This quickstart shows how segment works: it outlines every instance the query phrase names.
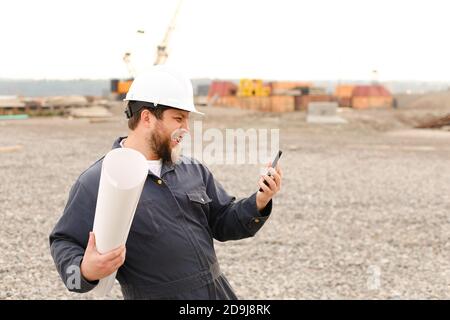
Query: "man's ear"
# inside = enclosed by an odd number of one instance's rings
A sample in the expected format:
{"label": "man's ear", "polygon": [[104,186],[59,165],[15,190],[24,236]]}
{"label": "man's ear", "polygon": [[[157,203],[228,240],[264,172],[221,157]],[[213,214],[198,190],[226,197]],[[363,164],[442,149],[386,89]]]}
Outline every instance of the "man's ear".
{"label": "man's ear", "polygon": [[148,127],[154,122],[155,118],[154,116],[149,110],[145,109],[141,111],[141,120],[142,124],[146,127]]}

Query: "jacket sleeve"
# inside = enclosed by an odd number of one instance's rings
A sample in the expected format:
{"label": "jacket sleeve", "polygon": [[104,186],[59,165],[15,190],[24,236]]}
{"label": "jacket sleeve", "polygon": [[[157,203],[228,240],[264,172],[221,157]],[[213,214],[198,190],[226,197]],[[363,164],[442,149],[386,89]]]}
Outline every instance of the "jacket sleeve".
{"label": "jacket sleeve", "polygon": [[219,241],[237,240],[254,236],[263,225],[269,217],[272,210],[272,199],[260,213],[256,205],[256,192],[249,197],[236,201],[236,198],[229,195],[222,186],[213,176],[209,170],[205,168],[206,170],[206,181],[207,195],[211,198],[210,209],[210,213],[208,219],[209,226],[215,239]]}
{"label": "jacket sleeve", "polygon": [[69,291],[83,293],[90,291],[98,284],[98,281],[92,282],[87,281],[81,274],[80,267],[89,236],[89,232],[92,230],[95,211],[96,202],[93,195],[89,193],[85,186],[77,179],[69,194],[69,198],[62,216],[57,223],[49,237],[50,243],[50,250],[58,272],[61,278]]}

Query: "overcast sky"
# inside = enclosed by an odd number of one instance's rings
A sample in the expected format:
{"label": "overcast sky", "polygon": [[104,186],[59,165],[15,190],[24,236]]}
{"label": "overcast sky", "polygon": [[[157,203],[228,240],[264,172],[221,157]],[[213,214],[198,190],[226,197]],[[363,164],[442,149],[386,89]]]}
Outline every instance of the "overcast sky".
{"label": "overcast sky", "polygon": [[[304,79],[371,79],[372,70],[378,70],[379,80],[425,80],[450,81],[450,3],[445,0],[339,0],[184,0],[176,27],[169,45],[171,50],[168,63],[177,66],[191,77],[225,78]],[[123,53],[130,50],[135,58],[133,63],[139,70],[154,62],[156,45],[161,41],[175,9],[177,0],[130,0],[124,1],[108,0],[5,0],[0,3],[0,78],[45,78],[54,79],[127,77],[128,73],[122,59]],[[137,33],[138,29],[146,30],[144,36]]]}

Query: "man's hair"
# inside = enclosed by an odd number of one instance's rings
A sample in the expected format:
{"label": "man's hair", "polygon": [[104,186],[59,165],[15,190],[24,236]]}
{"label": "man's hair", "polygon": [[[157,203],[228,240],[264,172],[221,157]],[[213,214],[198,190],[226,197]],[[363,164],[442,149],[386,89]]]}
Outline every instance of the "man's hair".
{"label": "man's hair", "polygon": [[128,126],[130,130],[135,130],[141,118],[141,113],[144,109],[148,110],[157,118],[155,119],[162,120],[164,111],[168,110],[170,107],[158,105],[155,107],[153,104],[145,102],[139,101],[129,101],[128,103],[128,107],[133,110],[137,111],[133,111],[133,115],[132,116],[128,121]]}

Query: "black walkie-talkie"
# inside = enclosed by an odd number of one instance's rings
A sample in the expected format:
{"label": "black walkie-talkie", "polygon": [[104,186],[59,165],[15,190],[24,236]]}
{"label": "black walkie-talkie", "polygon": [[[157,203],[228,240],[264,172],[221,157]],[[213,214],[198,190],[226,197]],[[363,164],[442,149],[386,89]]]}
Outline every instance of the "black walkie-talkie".
{"label": "black walkie-talkie", "polygon": [[[276,166],[282,154],[282,152],[280,149],[272,163],[271,167],[275,169]],[[271,176],[270,169],[267,174],[270,177]],[[259,189],[260,192],[264,192],[262,188]],[[264,179],[264,183],[268,186],[268,184]]]}

